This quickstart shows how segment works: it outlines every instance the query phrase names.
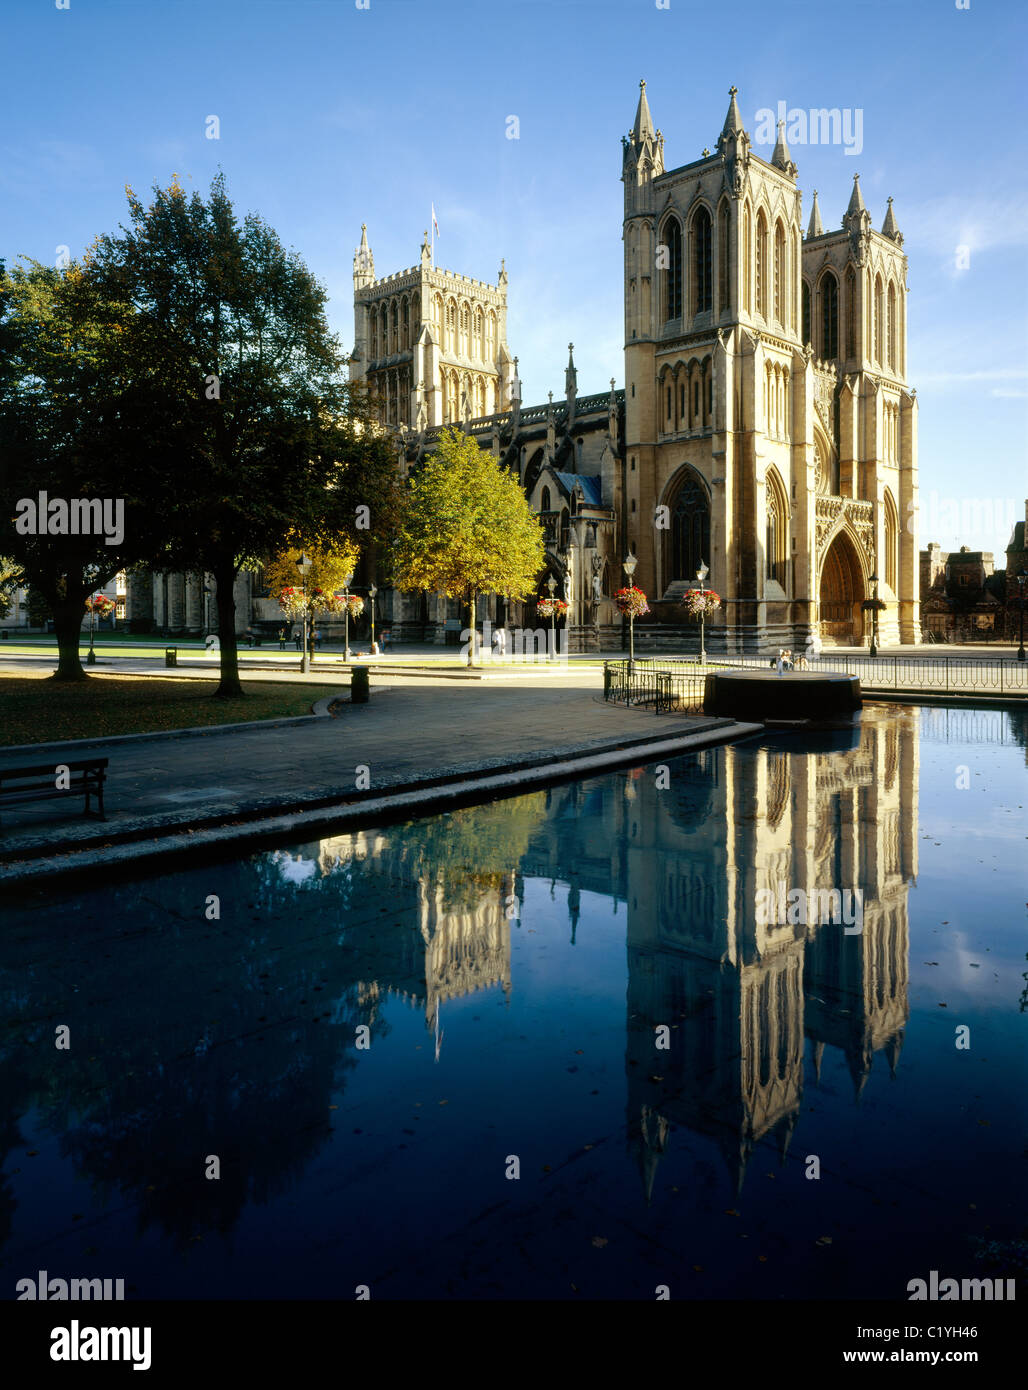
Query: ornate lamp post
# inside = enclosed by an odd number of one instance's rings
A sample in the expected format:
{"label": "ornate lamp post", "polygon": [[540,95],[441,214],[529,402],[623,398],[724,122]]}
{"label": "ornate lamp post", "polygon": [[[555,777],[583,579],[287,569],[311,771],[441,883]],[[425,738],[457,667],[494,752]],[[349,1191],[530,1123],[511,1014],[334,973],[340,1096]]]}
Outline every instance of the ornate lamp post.
{"label": "ornate lamp post", "polygon": [[[705,616],[702,609],[700,615],[701,637],[700,664],[705,666]],[[708,574],[709,570],[702,558],[701,562],[696,572],[696,576],[698,580],[701,590]]]}
{"label": "ornate lamp post", "polygon": [[306,674],[309,670],[309,658],[307,638],[308,624],[306,581],[307,575],[312,566],[312,562],[302,553],[297,562],[297,567],[301,575],[303,598],[302,625],[302,648],[301,673]]}
{"label": "ornate lamp post", "polygon": [[[633,577],[637,564],[637,560],[634,554],[629,553],[623,561],[623,570],[627,578],[629,587],[633,587]],[[630,644],[629,666],[630,672],[634,665],[634,613],[630,611],[629,616]]]}
{"label": "ornate lamp post", "polygon": [[371,652],[377,654],[375,638],[375,599],[378,591],[376,586],[373,582],[368,589],[371,606],[370,629],[371,643]]}
{"label": "ornate lamp post", "polygon": [[353,578],[353,573],[351,572],[344,581],[344,601],[345,605],[344,616],[344,660],[349,662],[351,655],[349,647],[349,591]]}
{"label": "ornate lamp post", "polygon": [[[555,609],[550,613],[551,621],[551,646],[550,659],[556,659],[555,622]],[[554,599],[557,586],[556,578],[551,574],[547,581],[547,587],[549,591],[551,602]]]}
{"label": "ornate lamp post", "polygon": [[879,579],[876,569],[869,578],[873,588],[872,628],[870,649],[869,654],[871,658],[876,658],[878,653],[878,593]]}
{"label": "ornate lamp post", "polygon": [[1016,577],[1019,588],[1020,610],[1019,645],[1017,656],[1017,660],[1024,662],[1026,658],[1024,640],[1025,589],[1028,578],[1028,572],[1023,567]]}

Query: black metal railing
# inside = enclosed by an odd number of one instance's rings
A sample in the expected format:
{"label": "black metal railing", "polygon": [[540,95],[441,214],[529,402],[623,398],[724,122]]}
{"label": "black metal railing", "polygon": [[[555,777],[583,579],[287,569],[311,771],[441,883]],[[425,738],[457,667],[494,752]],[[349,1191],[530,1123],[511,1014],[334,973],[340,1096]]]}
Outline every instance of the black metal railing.
{"label": "black metal railing", "polygon": [[652,706],[655,713],[674,712],[702,712],[705,675],[695,662],[638,660],[614,660],[604,662],[604,692],[606,701],[637,706]]}
{"label": "black metal railing", "polygon": [[[866,693],[889,690],[939,694],[977,694],[1028,699],[1028,664],[999,658],[966,658],[902,656],[835,655],[829,652],[817,657],[800,658],[793,668],[856,675]],[[645,658],[611,660],[604,663],[604,688],[607,701],[636,705],[652,704],[658,714],[666,709],[702,708],[704,672],[721,669],[765,669],[775,661],[767,656],[718,656],[708,659],[705,668],[695,659]]]}

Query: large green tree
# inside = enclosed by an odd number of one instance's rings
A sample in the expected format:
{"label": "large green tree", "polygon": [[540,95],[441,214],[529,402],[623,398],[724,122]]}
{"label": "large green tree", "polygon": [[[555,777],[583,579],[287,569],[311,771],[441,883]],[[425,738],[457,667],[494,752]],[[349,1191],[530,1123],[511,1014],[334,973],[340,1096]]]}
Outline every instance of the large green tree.
{"label": "large green tree", "polygon": [[129,190],[129,226],[97,243],[92,260],[110,294],[132,307],[130,335],[139,388],[153,402],[152,426],[144,439],[151,458],[161,459],[165,483],[159,503],[165,532],[161,566],[210,573],[215,578],[221,658],[220,697],[240,695],[233,586],[241,567],[264,563],[288,545],[331,547],[345,538],[359,545],[384,536],[395,522],[398,494],[394,452],[377,426],[366,398],[344,379],[344,354],[325,320],[326,293],[297,255],[286,250],[271,227],[253,213],[238,221],[219,174],[206,199],[179,186],[155,187],[149,208]]}
{"label": "large green tree", "polygon": [[[393,552],[394,579],[400,589],[440,591],[463,600],[468,608],[468,628],[475,633],[475,602],[479,593],[499,593],[518,600],[532,593],[545,559],[543,529],[515,475],[504,469],[470,437],[456,429],[442,432],[437,449],[409,481],[404,517]],[[474,665],[474,639],[469,645],[468,664]]]}
{"label": "large green tree", "polygon": [[[132,443],[147,407],[134,396],[125,354],[131,310],[107,293],[88,264],[72,263],[61,270],[30,261],[0,276],[0,552],[13,562],[13,582],[28,585],[34,601],[53,615],[59,648],[57,680],[85,680],[78,651],[86,597],[127,565],[153,557],[159,516],[151,504],[149,457],[136,455]],[[72,516],[51,515],[50,507],[67,507],[73,499],[108,501],[112,521],[121,502],[121,537],[103,533],[69,534]],[[46,493],[47,504],[40,516],[39,493]]]}

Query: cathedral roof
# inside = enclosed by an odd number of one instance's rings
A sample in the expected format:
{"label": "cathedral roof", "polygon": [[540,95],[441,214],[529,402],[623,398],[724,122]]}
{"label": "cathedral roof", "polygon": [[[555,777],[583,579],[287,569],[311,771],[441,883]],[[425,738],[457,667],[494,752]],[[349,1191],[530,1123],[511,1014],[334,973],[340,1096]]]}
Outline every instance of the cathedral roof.
{"label": "cathedral roof", "polygon": [[580,486],[584,495],[584,501],[590,506],[603,506],[601,477],[553,470],[553,474],[566,494],[570,497],[576,486]]}

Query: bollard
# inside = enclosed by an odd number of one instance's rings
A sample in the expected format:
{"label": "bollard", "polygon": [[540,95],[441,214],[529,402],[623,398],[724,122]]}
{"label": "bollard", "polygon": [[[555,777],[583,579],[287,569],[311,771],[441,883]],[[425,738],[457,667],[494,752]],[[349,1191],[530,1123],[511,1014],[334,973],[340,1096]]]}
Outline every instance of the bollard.
{"label": "bollard", "polygon": [[177,648],[171,647],[165,649],[165,663],[166,667],[177,667]]}
{"label": "bollard", "polygon": [[369,699],[369,668],[365,666],[353,666],[351,677],[351,703],[367,703]]}

